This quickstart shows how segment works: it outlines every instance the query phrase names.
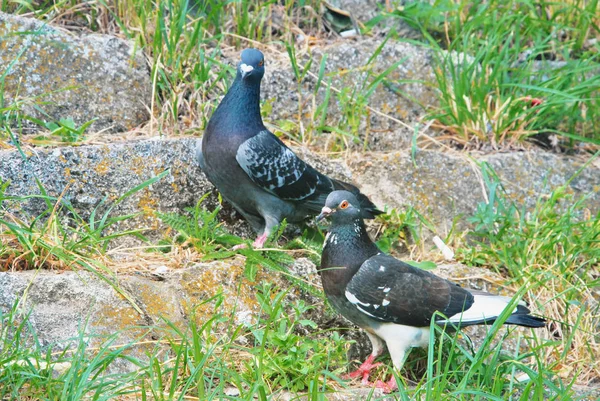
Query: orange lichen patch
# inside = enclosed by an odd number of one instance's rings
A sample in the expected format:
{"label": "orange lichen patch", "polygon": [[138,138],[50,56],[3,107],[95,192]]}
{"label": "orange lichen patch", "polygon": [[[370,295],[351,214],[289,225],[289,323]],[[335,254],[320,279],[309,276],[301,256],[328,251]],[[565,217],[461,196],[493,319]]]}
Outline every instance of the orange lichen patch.
{"label": "orange lichen patch", "polygon": [[163,317],[173,323],[178,323],[177,321],[179,316],[177,312],[177,306],[171,299],[165,298],[164,294],[159,290],[159,286],[141,282],[136,284],[136,295],[143,306],[146,313],[152,318],[155,323],[159,323]]}
{"label": "orange lichen patch", "polygon": [[95,171],[100,175],[106,175],[110,169],[110,165],[109,161],[105,159],[106,160],[103,160],[96,166]]}
{"label": "orange lichen patch", "polygon": [[115,306],[111,304],[105,304],[93,315],[94,317],[90,324],[98,334],[112,334],[124,330],[128,330],[133,337],[140,337],[148,330],[138,327],[144,325],[145,322],[143,318],[132,306],[128,305]]}
{"label": "orange lichen patch", "polygon": [[158,201],[154,198],[152,196],[148,188],[146,188],[140,198],[138,202],[138,209],[142,211],[145,215],[149,216],[154,214],[157,209],[158,205]]}
{"label": "orange lichen patch", "polygon": [[152,165],[154,163],[146,161],[143,157],[138,156],[133,158],[130,165],[131,165],[131,170],[136,174],[141,176],[144,172],[146,166],[148,165]]}
{"label": "orange lichen patch", "polygon": [[216,263],[186,272],[182,275],[180,283],[185,294],[182,302],[184,311],[189,316],[194,315],[198,324],[202,324],[214,316],[215,308],[215,301],[210,301],[213,297],[222,299],[220,311],[226,314],[236,313],[238,322],[255,320],[254,315],[260,311],[260,307],[255,295],[255,287],[257,282],[268,279],[264,273],[258,272],[255,281],[250,282],[244,274],[244,266],[237,261],[228,260],[228,263]]}
{"label": "orange lichen patch", "polygon": [[[148,328],[143,326],[147,323],[142,315],[141,315],[131,306],[117,306],[106,304],[98,311],[93,315],[94,319],[90,322],[90,326],[94,328],[94,332],[101,336],[92,339],[91,345],[94,346],[99,342],[103,341],[102,335],[112,335],[119,332],[121,338],[119,343],[127,343],[133,340],[139,340],[148,334]],[[142,354],[152,351],[154,345],[151,343],[141,343],[130,349],[124,351],[125,354]]]}
{"label": "orange lichen patch", "polygon": [[92,323],[96,326],[101,327],[103,326],[111,329],[111,331],[115,331],[119,329],[126,328],[142,324],[142,316],[131,306],[124,306],[116,307],[106,304],[95,315],[96,317]]}

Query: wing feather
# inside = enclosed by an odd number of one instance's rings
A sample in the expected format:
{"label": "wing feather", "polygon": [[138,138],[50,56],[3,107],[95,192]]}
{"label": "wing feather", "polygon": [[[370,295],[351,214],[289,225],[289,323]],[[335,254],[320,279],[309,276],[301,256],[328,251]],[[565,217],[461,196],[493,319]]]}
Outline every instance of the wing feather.
{"label": "wing feather", "polygon": [[317,171],[302,160],[282,142],[270,132],[265,130],[241,144],[236,154],[236,160],[253,182],[263,189],[285,200],[294,201],[302,201],[309,209],[320,210],[324,202],[321,198],[333,190],[333,184],[331,180]]}
{"label": "wing feather", "polygon": [[365,261],[346,287],[345,294],[349,302],[355,305],[358,310],[380,321],[419,327],[429,326],[433,313],[440,312],[449,317],[453,316],[469,309],[473,303],[474,297],[470,292],[449,281],[407,264],[388,255],[382,254],[371,257]]}

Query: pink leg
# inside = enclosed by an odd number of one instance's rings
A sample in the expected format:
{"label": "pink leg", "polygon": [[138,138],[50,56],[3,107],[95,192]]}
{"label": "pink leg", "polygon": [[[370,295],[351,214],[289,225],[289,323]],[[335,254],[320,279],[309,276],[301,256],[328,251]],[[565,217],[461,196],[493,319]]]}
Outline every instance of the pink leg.
{"label": "pink leg", "polygon": [[268,235],[266,232],[261,235],[257,237],[253,244],[253,248],[262,248],[268,237]]}
{"label": "pink leg", "polygon": [[[262,248],[268,237],[269,236],[265,233],[257,237],[252,246],[252,247],[256,249],[258,248]],[[245,244],[240,244],[236,245],[231,249],[233,250],[245,249],[247,248],[247,244],[243,243]]]}
{"label": "pink leg", "polygon": [[369,380],[370,371],[375,368],[382,365],[381,363],[373,363],[378,355],[372,353],[359,367],[356,371],[350,373],[342,377],[342,378],[347,380],[362,377],[362,385],[369,385]]}

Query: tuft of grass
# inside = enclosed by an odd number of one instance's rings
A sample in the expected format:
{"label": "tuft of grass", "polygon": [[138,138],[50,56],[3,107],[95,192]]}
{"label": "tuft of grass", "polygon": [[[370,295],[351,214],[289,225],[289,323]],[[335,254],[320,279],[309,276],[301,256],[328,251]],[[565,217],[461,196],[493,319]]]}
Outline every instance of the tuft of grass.
{"label": "tuft of grass", "polygon": [[407,248],[410,243],[419,243],[421,239],[423,227],[427,228],[434,231],[431,222],[414,208],[409,206],[403,210],[393,209],[386,211],[386,213],[377,217],[378,226],[376,235],[378,247],[384,252],[389,253],[394,249]]}
{"label": "tuft of grass", "polygon": [[76,345],[71,349],[54,351],[53,346],[42,346],[28,320],[29,315],[20,308],[18,299],[7,311],[0,309],[0,372],[0,398],[16,400],[38,399],[57,400],[80,400],[85,399],[108,400],[128,392],[128,388],[135,378],[134,374],[115,374],[108,371],[115,361],[128,359],[124,355],[132,345],[115,346],[116,335],[105,338],[100,347],[93,349],[88,346],[89,337],[84,336],[83,330],[72,342]]}
{"label": "tuft of grass", "polygon": [[132,235],[142,238],[143,228],[109,233],[116,224],[132,218],[138,214],[111,216],[113,209],[125,199],[158,181],[168,174],[167,170],[131,189],[109,205],[106,205],[106,198],[99,202],[86,220],[64,196],[69,187],[57,198],[48,195],[38,180],[40,195],[12,196],[5,194],[10,182],[0,182],[0,206],[18,204],[36,200],[43,201],[47,208],[39,215],[30,219],[9,213],[9,207],[0,208],[0,235],[2,239],[2,246],[0,250],[0,266],[2,270],[17,270],[43,268],[70,268],[95,266],[94,259],[103,260],[110,241],[123,236]]}
{"label": "tuft of grass", "polygon": [[202,254],[210,254],[214,252],[219,248],[226,248],[242,243],[239,238],[229,234],[224,228],[222,223],[218,221],[217,216],[221,208],[220,206],[216,207],[213,211],[209,211],[201,205],[211,193],[207,193],[199,199],[195,207],[185,209],[190,215],[183,215],[176,213],[162,213],[158,212],[157,215],[166,225],[175,230],[177,234],[174,239],[175,243],[184,246],[190,245],[195,248]]}
{"label": "tuft of grass", "polygon": [[[89,338],[82,327],[80,336],[73,339],[71,347],[61,351],[41,345],[17,302],[7,313],[0,311],[0,358],[3,368],[0,372],[0,397],[14,399],[82,400],[86,399],[107,400],[116,398],[125,399],[181,400],[188,399],[217,400],[221,399],[242,400],[286,391],[295,394],[310,390],[314,393],[323,394],[331,390],[336,383],[335,369],[342,365],[345,355],[345,345],[337,334],[316,330],[316,324],[302,315],[312,307],[300,300],[289,303],[287,292],[264,283],[257,286],[257,296],[261,309],[253,323],[236,324],[234,313],[223,313],[223,298],[220,293],[197,307],[210,303],[215,307],[210,318],[199,320],[193,312],[187,324],[181,327],[166,320],[163,328],[149,327],[159,339],[154,341],[132,341],[123,345],[115,342],[118,334],[100,338],[101,344],[95,348],[88,347]],[[112,373],[111,369],[116,362],[128,364],[131,371],[127,373]],[[297,334],[308,329],[313,330],[314,336],[306,337]]]}
{"label": "tuft of grass", "polygon": [[533,1],[492,1],[475,4],[462,0],[446,0],[432,3],[415,2],[392,14],[422,29],[435,53],[437,65],[435,72],[439,89],[440,108],[431,112],[429,117],[463,147],[475,147],[482,143],[513,145],[535,136],[547,146],[562,145],[572,147],[577,142],[600,144],[598,121],[600,80],[600,53],[593,47],[584,50],[583,43],[600,35],[600,4],[596,1],[576,1],[541,5]]}
{"label": "tuft of grass", "polygon": [[594,293],[600,282],[597,272],[600,268],[600,214],[592,215],[586,205],[589,194],[576,198],[568,192],[568,183],[555,189],[548,195],[541,196],[533,210],[527,213],[517,208],[508,200],[491,169],[487,166],[482,171],[488,190],[489,203],[479,205],[477,212],[470,220],[476,227],[467,237],[475,245],[458,249],[457,258],[470,265],[486,266],[497,271],[507,273],[513,286],[529,288],[528,297],[533,303],[533,309],[538,310],[551,321],[547,341],[554,343],[552,348],[546,348],[543,360],[555,372],[564,377],[576,377],[579,383],[589,383],[600,375],[600,365],[595,355],[600,355],[600,339],[597,335],[597,328],[600,323],[600,305]]}

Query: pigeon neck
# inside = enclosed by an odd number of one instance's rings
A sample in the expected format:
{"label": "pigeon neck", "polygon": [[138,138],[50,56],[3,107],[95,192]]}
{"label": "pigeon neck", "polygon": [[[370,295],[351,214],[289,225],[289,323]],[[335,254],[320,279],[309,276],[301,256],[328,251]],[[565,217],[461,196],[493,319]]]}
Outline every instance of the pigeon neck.
{"label": "pigeon neck", "polygon": [[238,74],[228,92],[215,112],[215,120],[219,121],[220,129],[224,132],[240,135],[246,134],[252,136],[265,129],[260,112],[260,82],[248,82],[243,80],[239,74]]}
{"label": "pigeon neck", "polygon": [[321,271],[324,287],[328,287],[328,292],[333,293],[344,288],[346,283],[352,278],[365,260],[381,252],[377,246],[372,242],[366,230],[364,223],[361,218],[332,226],[327,235],[324,244],[321,263]]}

